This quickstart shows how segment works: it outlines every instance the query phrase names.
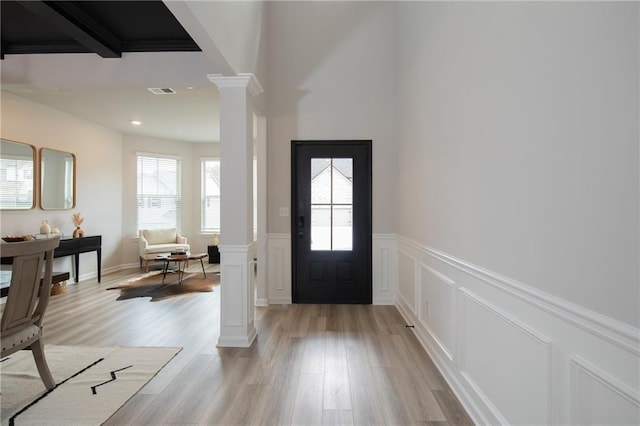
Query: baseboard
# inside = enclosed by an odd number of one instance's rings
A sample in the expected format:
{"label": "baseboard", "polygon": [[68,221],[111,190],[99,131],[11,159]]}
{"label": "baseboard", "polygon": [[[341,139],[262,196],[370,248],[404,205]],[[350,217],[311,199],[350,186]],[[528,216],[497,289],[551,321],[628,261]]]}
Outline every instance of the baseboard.
{"label": "baseboard", "polygon": [[429,334],[418,324],[415,318],[410,312],[405,302],[399,301],[396,306],[407,324],[414,324],[413,331],[420,343],[434,363],[453,392],[475,424],[480,425],[488,425],[507,424],[500,422],[492,416],[491,420],[487,418],[484,410],[477,406],[461,382],[457,379],[456,372],[447,356],[445,356],[432,345],[428,338]]}
{"label": "baseboard", "polygon": [[269,298],[268,303],[269,305],[288,304],[292,304],[292,300],[291,297],[287,298],[288,297],[279,298],[275,297],[277,298]]}
{"label": "baseboard", "polygon": [[255,299],[255,306],[258,307],[267,307],[269,304],[269,300],[265,298]]}
{"label": "baseboard", "polygon": [[374,298],[372,302],[373,305],[394,305],[396,304],[396,300],[395,299],[387,298]]}

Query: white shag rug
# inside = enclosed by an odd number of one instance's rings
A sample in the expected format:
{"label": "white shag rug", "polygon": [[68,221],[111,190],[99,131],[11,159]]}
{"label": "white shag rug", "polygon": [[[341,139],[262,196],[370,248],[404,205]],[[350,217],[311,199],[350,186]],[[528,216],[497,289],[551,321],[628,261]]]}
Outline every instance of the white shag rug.
{"label": "white shag rug", "polygon": [[99,425],[103,423],[148,382],[152,378],[179,352],[182,348],[148,347],[88,347],[45,345],[45,357],[57,385],[51,392],[45,388],[37,371],[31,350],[20,351],[0,360],[1,416],[2,425]]}

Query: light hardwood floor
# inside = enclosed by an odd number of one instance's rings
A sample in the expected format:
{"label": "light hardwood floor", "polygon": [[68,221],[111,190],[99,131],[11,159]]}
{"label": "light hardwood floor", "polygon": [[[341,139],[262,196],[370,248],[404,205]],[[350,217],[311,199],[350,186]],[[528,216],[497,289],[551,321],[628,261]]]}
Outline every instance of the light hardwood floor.
{"label": "light hardwood floor", "polygon": [[[219,287],[212,293],[192,294],[156,302],[141,298],[117,301],[118,291],[105,288],[141,273],[138,269],[104,275],[102,283],[91,280],[68,286],[67,292],[52,297],[44,323],[45,344],[107,346],[164,346],[183,347],[182,351],[150,382],[109,419],[106,425],[161,425],[165,424],[232,425],[470,425],[471,421],[395,307],[364,305],[279,305],[256,309],[257,339],[250,348],[216,348],[219,331]],[[200,264],[189,267],[196,273]]]}

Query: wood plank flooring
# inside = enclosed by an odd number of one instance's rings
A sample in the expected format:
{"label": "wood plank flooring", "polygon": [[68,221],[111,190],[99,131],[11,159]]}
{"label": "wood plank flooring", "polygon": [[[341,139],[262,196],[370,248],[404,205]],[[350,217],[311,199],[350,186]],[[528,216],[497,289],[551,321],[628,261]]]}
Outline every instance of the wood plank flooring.
{"label": "wood plank flooring", "polygon": [[[219,287],[212,293],[196,293],[155,302],[142,298],[117,301],[118,291],[105,289],[142,272],[138,268],[105,275],[101,284],[94,280],[68,285],[66,292],[52,297],[44,323],[45,344],[105,346],[173,346],[184,348],[159,374],[107,421],[108,425],[471,425],[471,421],[395,307],[364,305],[276,305],[256,309],[257,339],[250,348],[216,348],[219,331]],[[201,265],[192,265],[193,273]]]}

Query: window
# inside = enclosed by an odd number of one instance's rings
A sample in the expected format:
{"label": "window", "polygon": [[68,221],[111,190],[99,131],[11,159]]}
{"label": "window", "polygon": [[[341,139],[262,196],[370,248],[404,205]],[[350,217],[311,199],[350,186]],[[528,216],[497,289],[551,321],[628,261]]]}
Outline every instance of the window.
{"label": "window", "polygon": [[257,183],[257,158],[253,158],[253,192],[252,190],[253,195],[253,230],[254,240],[257,240],[257,223],[258,217],[257,192],[258,188]]}
{"label": "window", "polygon": [[[205,234],[220,233],[220,159],[201,159],[201,176],[202,182],[201,186],[202,190],[201,199],[201,233]],[[253,229],[255,235],[257,228],[257,160],[253,159]]]}
{"label": "window", "polygon": [[174,228],[180,229],[181,205],[181,166],[180,159],[175,157],[161,156],[153,154],[137,154],[137,229]]}
{"label": "window", "polygon": [[201,162],[202,193],[201,210],[201,233],[220,233],[220,163],[219,159],[203,159]]}

